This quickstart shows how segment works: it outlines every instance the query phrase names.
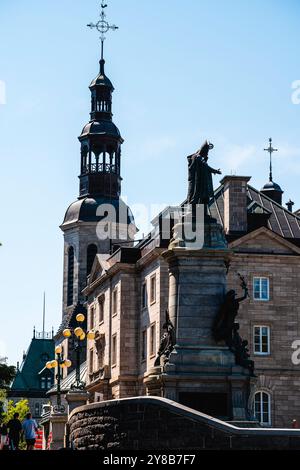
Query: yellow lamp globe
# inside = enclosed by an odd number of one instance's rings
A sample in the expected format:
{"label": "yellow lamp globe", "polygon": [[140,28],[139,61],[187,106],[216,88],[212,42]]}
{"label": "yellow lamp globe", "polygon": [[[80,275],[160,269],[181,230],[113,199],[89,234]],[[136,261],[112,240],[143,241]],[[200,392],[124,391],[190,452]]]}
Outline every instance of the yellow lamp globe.
{"label": "yellow lamp globe", "polygon": [[85,321],[85,316],[82,314],[77,314],[76,318],[77,322],[81,323]]}
{"label": "yellow lamp globe", "polygon": [[57,367],[58,363],[56,360],[52,360],[54,361],[51,361],[51,365],[53,369],[54,368]]}
{"label": "yellow lamp globe", "polygon": [[68,368],[72,366],[72,364],[71,360],[67,359],[64,361],[66,367]]}
{"label": "yellow lamp globe", "polygon": [[87,333],[87,339],[90,340],[94,340],[95,338],[95,333],[91,331]]}
{"label": "yellow lamp globe", "polygon": [[86,335],[83,331],[83,334],[78,338],[82,341],[84,341],[86,337]]}
{"label": "yellow lamp globe", "polygon": [[81,337],[84,333],[82,328],[80,327],[76,327],[78,328],[75,328],[74,332],[77,337],[80,338],[80,335]]}
{"label": "yellow lamp globe", "polygon": [[63,332],[63,336],[67,338],[71,337],[71,333],[72,334],[70,330],[71,329],[65,329]]}
{"label": "yellow lamp globe", "polygon": [[62,347],[61,346],[57,346],[55,349],[55,353],[57,354],[61,354],[62,352]]}
{"label": "yellow lamp globe", "polygon": [[50,361],[49,360],[46,364],[46,368],[49,369],[53,368],[52,367],[52,362]]}

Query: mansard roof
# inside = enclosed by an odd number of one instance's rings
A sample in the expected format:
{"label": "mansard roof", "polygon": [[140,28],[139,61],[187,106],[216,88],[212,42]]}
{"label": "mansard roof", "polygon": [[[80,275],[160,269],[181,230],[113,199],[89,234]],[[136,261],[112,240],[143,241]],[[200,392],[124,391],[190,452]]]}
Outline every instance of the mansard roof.
{"label": "mansard roof", "polygon": [[[43,339],[33,338],[26,354],[14,380],[11,388],[10,395],[13,395],[16,391],[20,392],[22,391],[27,392],[40,390],[46,392],[41,389],[40,376],[40,372],[44,367],[47,361],[48,361],[54,357],[54,339]],[[45,375],[49,375],[52,372],[47,369],[45,371]]]}
{"label": "mansard roof", "polygon": [[[297,215],[291,212],[259,191],[248,184],[247,186],[248,210],[251,209],[253,202],[256,202],[259,206],[270,214],[267,225],[270,230],[285,238],[294,240],[296,239],[300,239],[300,217]],[[215,192],[215,199],[210,204],[209,208],[211,216],[217,219],[220,224],[224,225],[224,185],[221,185]]]}

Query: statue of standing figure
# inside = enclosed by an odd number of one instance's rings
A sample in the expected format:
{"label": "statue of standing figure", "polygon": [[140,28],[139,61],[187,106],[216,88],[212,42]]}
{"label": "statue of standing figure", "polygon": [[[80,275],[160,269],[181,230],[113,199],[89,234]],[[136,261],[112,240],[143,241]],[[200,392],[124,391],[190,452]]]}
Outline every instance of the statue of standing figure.
{"label": "statue of standing figure", "polygon": [[210,200],[214,195],[212,178],[212,174],[221,174],[220,169],[216,170],[208,165],[208,157],[209,151],[213,149],[214,145],[206,141],[202,146],[198,152],[188,157],[188,170],[189,174],[188,178],[189,184],[187,201],[191,206],[195,206],[198,204],[205,204],[205,214],[207,214],[207,206]]}

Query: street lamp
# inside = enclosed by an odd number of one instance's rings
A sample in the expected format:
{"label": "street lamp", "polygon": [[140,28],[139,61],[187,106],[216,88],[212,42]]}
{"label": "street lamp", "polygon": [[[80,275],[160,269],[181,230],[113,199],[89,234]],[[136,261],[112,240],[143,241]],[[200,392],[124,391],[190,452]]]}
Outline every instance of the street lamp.
{"label": "street lamp", "polygon": [[74,349],[76,353],[76,378],[74,383],[72,384],[71,389],[76,390],[83,390],[86,384],[80,379],[80,359],[82,348],[83,341],[87,338],[89,340],[95,340],[95,333],[91,331],[87,331],[83,328],[82,324],[85,320],[85,315],[80,313],[76,315],[76,320],[79,325],[72,329],[68,328],[63,331],[63,336],[66,338],[70,338],[74,334],[75,343],[75,347]]}
{"label": "street lamp", "polygon": [[46,368],[49,369],[56,369],[57,367],[56,381],[57,379],[57,411],[64,411],[64,407],[62,407],[61,402],[61,388],[62,370],[63,368],[67,368],[71,367],[72,363],[69,359],[63,359],[62,354],[62,347],[58,345],[55,349],[56,359],[47,362],[46,364]]}

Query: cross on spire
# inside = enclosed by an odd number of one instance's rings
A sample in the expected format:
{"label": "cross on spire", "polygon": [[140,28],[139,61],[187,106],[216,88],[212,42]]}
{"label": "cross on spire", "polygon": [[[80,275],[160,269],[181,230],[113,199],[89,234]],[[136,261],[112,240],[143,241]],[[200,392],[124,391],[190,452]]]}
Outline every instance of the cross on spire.
{"label": "cross on spire", "polygon": [[274,148],[273,149],[272,142],[272,138],[270,138],[269,141],[269,147],[264,149],[264,151],[267,151],[270,155],[270,170],[269,181],[271,182],[273,181],[272,168],[272,157],[273,153],[278,151],[278,149]]}
{"label": "cross on spire", "polygon": [[104,59],[104,42],[106,38],[106,33],[108,33],[110,29],[111,30],[115,31],[115,30],[119,29],[119,27],[115,25],[110,25],[106,20],[105,8],[106,10],[107,6],[109,6],[102,1],[101,4],[101,8],[100,19],[96,24],[92,23],[88,24],[87,26],[92,29],[97,29],[97,31],[101,33],[100,37],[101,43],[101,61],[105,60]]}

